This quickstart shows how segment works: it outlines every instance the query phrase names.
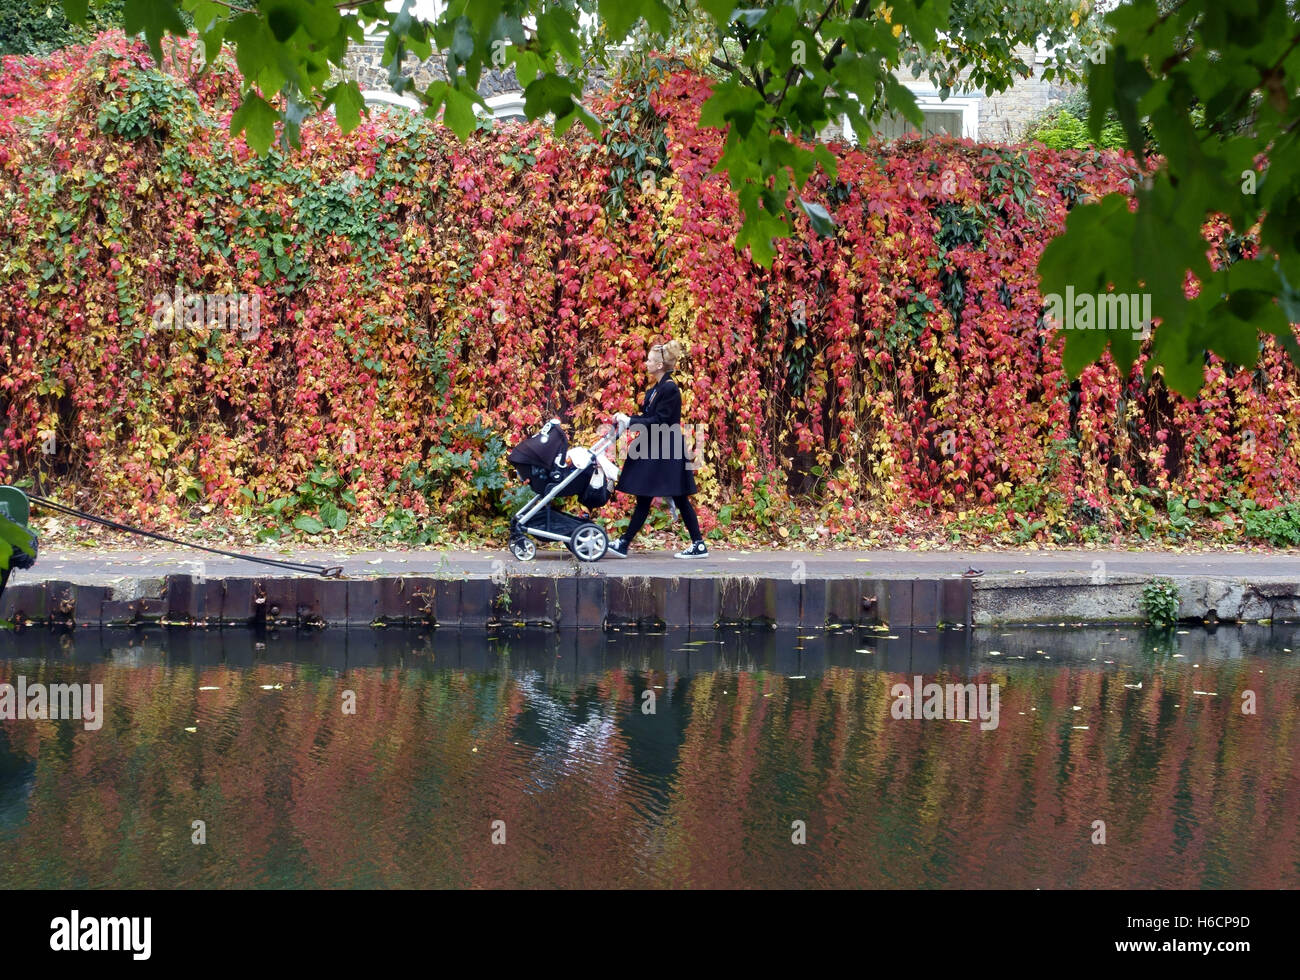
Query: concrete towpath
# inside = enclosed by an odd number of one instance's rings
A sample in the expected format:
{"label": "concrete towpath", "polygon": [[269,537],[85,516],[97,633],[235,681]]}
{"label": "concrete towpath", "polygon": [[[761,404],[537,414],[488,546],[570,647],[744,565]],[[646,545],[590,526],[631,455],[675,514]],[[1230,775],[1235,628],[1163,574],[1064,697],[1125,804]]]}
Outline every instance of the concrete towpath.
{"label": "concrete towpath", "polygon": [[[806,575],[826,577],[922,577],[960,575],[973,566],[988,576],[1023,574],[1041,575],[1100,574],[1300,577],[1300,551],[1288,553],[1065,550],[933,551],[739,551],[715,549],[707,560],[678,560],[668,551],[634,553],[626,559],[607,558],[582,566],[586,573],[621,576],[664,575],[773,577],[791,575],[802,561]],[[565,550],[540,548],[533,562],[519,562],[506,550],[450,551],[431,549],[347,553],[329,549],[261,550],[249,552],[262,557],[329,566],[341,566],[348,577],[446,574],[489,577],[500,571],[499,561],[513,574],[568,575],[579,563]],[[295,574],[185,548],[158,550],[52,550],[44,553],[31,571],[16,573],[24,581],[51,580],[90,581],[119,576],[156,576],[192,572],[198,562],[207,576]]]}
{"label": "concrete towpath", "polygon": [[1223,551],[979,550],[929,551],[745,551],[716,549],[707,560],[676,560],[668,550],[579,564],[567,551],[544,547],[526,564],[503,550],[453,551],[433,549],[352,553],[329,549],[259,550],[258,556],[343,568],[340,581],[185,549],[43,551],[34,568],[15,572],[0,602],[0,620],[15,623],[50,622],[81,626],[159,621],[172,624],[429,625],[471,627],[503,622],[534,622],[560,626],[604,626],[627,623],[692,626],[738,623],[815,627],[838,623],[896,628],[1023,623],[1142,621],[1139,600],[1152,577],[1170,577],[1179,586],[1180,616],[1190,620],[1300,620],[1300,553]]}

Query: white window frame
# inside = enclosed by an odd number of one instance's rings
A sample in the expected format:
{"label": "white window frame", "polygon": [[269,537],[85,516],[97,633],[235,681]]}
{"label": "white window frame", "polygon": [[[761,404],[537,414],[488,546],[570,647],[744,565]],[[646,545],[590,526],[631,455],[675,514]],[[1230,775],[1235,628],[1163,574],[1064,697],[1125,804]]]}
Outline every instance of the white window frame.
{"label": "white window frame", "polygon": [[401,107],[418,112],[422,109],[421,102],[409,96],[400,95],[384,90],[366,90],[361,93],[364,102],[368,105],[381,104]]}
{"label": "white window frame", "polygon": [[[928,109],[961,112],[961,137],[978,141],[980,106],[983,96],[980,92],[950,94],[947,99],[942,99],[936,89],[921,80],[897,80],[912,93],[917,105],[923,112]],[[852,145],[858,145],[858,138],[848,121],[847,115],[841,115],[840,122],[843,138]]]}
{"label": "white window frame", "polygon": [[515,91],[488,97],[485,100],[489,110],[475,104],[474,109],[479,116],[486,116],[490,113],[493,118],[500,119],[508,117],[519,116],[526,119],[524,95],[522,91]]}

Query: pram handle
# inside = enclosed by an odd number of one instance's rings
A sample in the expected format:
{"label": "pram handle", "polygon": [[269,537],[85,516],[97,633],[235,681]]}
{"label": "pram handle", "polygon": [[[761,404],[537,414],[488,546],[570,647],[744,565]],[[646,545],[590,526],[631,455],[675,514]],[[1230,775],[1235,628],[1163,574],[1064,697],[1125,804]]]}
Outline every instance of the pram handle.
{"label": "pram handle", "polygon": [[607,420],[611,430],[589,449],[594,453],[599,453],[616,441],[620,433],[620,428],[616,420],[612,419]]}

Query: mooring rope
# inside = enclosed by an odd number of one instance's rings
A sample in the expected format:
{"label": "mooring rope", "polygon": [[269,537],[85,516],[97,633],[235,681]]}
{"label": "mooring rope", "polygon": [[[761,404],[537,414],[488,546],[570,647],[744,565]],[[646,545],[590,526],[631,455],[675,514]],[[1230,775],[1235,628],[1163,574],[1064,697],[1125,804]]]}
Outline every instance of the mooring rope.
{"label": "mooring rope", "polygon": [[44,497],[29,494],[28,498],[31,502],[65,515],[97,523],[117,530],[227,557],[300,571],[310,572],[324,577],[341,578],[343,571],[342,566],[323,566],[262,557],[195,544],[161,534],[134,527],[83,512]]}

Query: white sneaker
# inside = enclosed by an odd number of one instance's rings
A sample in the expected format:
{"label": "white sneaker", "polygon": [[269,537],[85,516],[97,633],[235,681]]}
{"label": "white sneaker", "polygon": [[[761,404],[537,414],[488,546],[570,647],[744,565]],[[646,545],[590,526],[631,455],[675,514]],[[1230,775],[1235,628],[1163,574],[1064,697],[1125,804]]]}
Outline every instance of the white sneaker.
{"label": "white sneaker", "polygon": [[682,559],[707,558],[709,554],[707,547],[703,541],[694,541],[690,547],[676,554],[675,557]]}

